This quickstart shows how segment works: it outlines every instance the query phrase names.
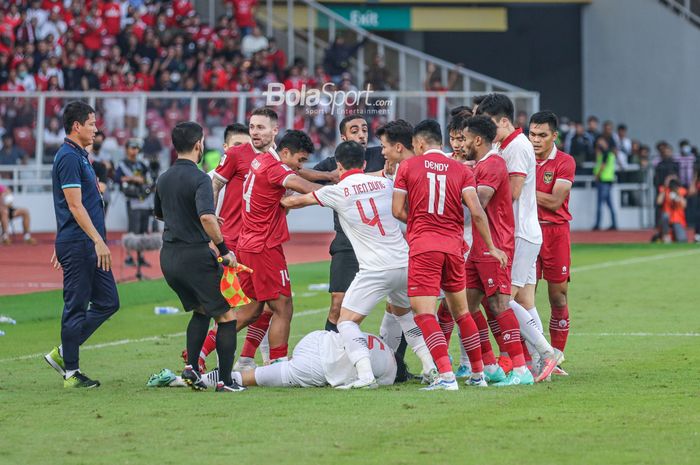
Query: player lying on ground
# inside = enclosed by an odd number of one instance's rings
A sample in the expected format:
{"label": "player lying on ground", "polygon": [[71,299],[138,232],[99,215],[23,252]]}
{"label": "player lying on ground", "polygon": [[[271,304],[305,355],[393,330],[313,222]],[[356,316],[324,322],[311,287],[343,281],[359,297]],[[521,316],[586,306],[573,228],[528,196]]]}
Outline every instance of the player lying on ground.
{"label": "player lying on ground", "polygon": [[367,340],[363,337],[359,325],[378,303],[386,297],[394,317],[400,326],[407,341],[423,364],[422,371],[426,382],[431,382],[436,372],[434,364],[421,333],[413,319],[407,294],[408,248],[398,222],[391,214],[393,183],[387,179],[363,173],[365,165],[364,150],[360,144],[351,141],[341,143],[334,152],[340,175],[340,182],[336,185],[325,186],[317,191],[301,196],[292,196],[282,199],[282,205],[287,208],[299,208],[316,204],[331,208],[337,213],[343,232],[350,241],[359,261],[359,269],[343,298],[337,328],[343,339],[348,355],[357,368],[359,378],[354,388],[377,387],[370,364]]}
{"label": "player lying on ground", "polygon": [[[319,387],[330,386],[345,390],[354,385],[358,379],[356,369],[345,351],[343,341],[340,335],[332,331],[314,331],[303,338],[296,346],[290,360],[281,361],[271,365],[260,367],[242,372],[233,372],[232,377],[242,386],[286,387]],[[368,342],[368,347],[373,375],[379,385],[392,385],[396,374],[396,364],[393,353],[380,338],[371,334],[364,334]],[[148,387],[168,386],[172,387],[185,386],[181,378],[168,369],[164,369],[160,373],[152,375],[147,384]],[[220,378],[217,369],[203,375],[203,382],[208,386],[215,386]]]}

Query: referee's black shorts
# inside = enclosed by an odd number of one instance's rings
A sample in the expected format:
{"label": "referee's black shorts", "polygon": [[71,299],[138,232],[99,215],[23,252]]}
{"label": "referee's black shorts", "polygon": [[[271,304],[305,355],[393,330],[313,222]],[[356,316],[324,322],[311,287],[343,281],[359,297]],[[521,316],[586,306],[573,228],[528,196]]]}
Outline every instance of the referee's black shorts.
{"label": "referee's black shorts", "polygon": [[359,270],[359,265],[354,251],[352,249],[337,251],[331,255],[329,293],[342,293],[346,292]]}
{"label": "referee's black shorts", "polygon": [[207,244],[175,245],[164,242],[160,255],[160,263],[165,278],[168,284],[179,297],[186,312],[201,308],[209,317],[214,317],[224,314],[231,308],[221,293],[220,282],[223,275],[223,266],[217,262],[217,257]]}

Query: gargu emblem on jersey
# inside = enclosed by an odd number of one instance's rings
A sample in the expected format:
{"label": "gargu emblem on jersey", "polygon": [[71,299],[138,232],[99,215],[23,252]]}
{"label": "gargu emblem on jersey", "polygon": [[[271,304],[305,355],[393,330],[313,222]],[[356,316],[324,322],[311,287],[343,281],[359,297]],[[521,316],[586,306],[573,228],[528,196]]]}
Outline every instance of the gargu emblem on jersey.
{"label": "gargu emblem on jersey", "polygon": [[554,173],[551,171],[545,171],[543,176],[543,180],[545,184],[549,184],[553,181]]}

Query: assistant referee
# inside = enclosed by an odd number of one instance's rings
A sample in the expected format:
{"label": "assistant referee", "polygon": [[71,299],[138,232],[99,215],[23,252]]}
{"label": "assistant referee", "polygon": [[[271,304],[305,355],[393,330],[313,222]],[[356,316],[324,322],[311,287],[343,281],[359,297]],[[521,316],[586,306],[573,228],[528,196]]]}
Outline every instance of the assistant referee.
{"label": "assistant referee", "polygon": [[235,313],[219,291],[224,268],[217,262],[217,254],[208,246],[210,239],[215,244],[223,261],[235,265],[237,257],[226,248],[217,220],[211,178],[197,167],[204,153],[203,127],[194,122],[184,122],[176,125],[172,132],[172,142],[178,156],[172,167],[157,179],[154,213],[157,218],[165,222],[160,263],[166,281],[179,297],[185,310],[193,312],[186,331],[188,362],[182,374],[182,379],[195,390],[207,389],[198,370],[198,358],[209,329],[210,319],[214,318],[218,325],[216,344],[221,380],[215,389],[220,392],[237,392],[245,389],[231,379],[237,337]]}

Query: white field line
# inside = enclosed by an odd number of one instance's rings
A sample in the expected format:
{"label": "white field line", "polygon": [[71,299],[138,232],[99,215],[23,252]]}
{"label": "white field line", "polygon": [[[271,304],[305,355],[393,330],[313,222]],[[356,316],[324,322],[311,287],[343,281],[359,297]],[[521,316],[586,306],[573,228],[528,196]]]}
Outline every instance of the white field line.
{"label": "white field line", "polygon": [[594,264],[571,268],[571,272],[582,272],[596,270],[613,267],[630,265],[648,262],[692,255],[700,253],[700,248],[698,249],[667,253],[621,260],[602,262]]}
{"label": "white field line", "polygon": [[[700,249],[687,251],[674,252],[643,257],[613,261],[603,262],[595,264],[572,268],[571,272],[582,272],[618,266],[623,266],[696,254],[700,253]],[[572,333],[571,336],[594,337],[700,337],[700,333],[648,333],[640,332],[638,333]],[[184,336],[184,332],[160,336],[153,336],[135,339],[126,339],[104,343],[85,346],[80,350],[90,350],[123,345],[134,343],[149,342],[164,339]],[[44,355],[44,353],[37,353],[22,356],[0,359],[0,363],[38,358]],[[328,308],[322,308],[298,312],[293,316],[298,317],[307,316],[327,312]]]}
{"label": "white field line", "polygon": [[[80,350],[91,350],[144,342],[151,342],[166,339],[185,336],[185,332],[176,333],[158,336],[152,336],[134,339],[125,339],[103,343],[83,346]],[[0,363],[33,359],[42,357],[46,354],[44,352],[20,356],[0,359]],[[294,318],[309,316],[327,312],[329,308],[324,308],[302,311],[294,314]]]}

